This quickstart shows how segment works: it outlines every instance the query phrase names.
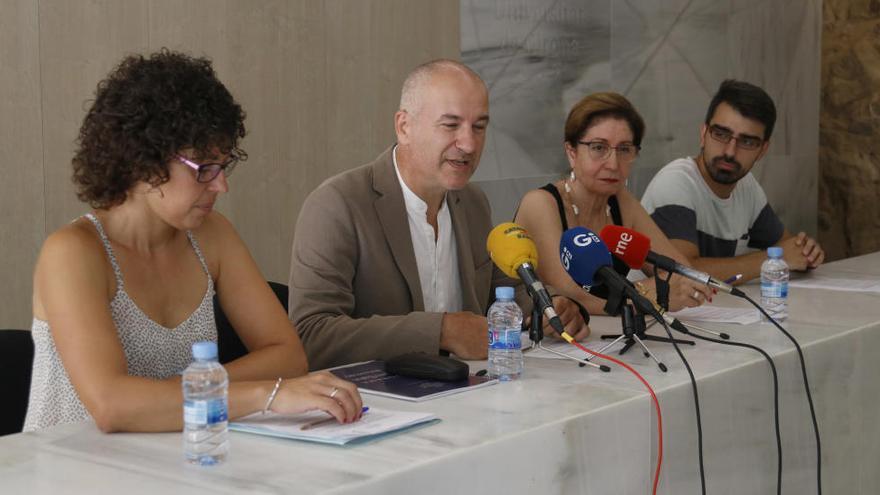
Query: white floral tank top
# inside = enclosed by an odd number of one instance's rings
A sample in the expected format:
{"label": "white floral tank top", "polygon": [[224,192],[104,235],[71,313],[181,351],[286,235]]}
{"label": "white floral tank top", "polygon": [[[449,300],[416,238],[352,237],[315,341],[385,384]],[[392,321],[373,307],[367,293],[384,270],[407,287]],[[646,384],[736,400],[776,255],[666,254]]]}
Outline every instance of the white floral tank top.
{"label": "white floral tank top", "polygon": [[[129,375],[158,379],[165,379],[181,373],[191,362],[191,345],[199,341],[218,341],[213,309],[214,284],[196,239],[191,232],[187,231],[188,238],[208,278],[207,290],[200,304],[190,316],[176,328],[167,328],[151,320],[135,303],[126,292],[123,277],[109,241],[98,218],[90,213],[85,215],[94,225],[100,236],[115,274],[116,282],[116,292],[110,303],[110,309],[126,358]],[[32,337],[34,341],[34,361],[28,408],[23,431],[30,431],[59,424],[77,422],[91,419],[73,387],[59,357],[48,322],[33,318]]]}

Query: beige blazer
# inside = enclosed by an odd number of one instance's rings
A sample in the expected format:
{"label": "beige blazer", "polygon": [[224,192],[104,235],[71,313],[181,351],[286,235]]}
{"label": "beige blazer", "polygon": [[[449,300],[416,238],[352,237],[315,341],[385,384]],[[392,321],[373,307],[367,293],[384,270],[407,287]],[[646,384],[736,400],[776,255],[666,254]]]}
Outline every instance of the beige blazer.
{"label": "beige blazer", "polygon": [[[305,347],[311,370],[372,359],[385,359],[409,351],[438,354],[442,314],[425,312],[417,266],[402,190],[395,172],[390,147],[373,162],[330,178],[307,197],[297,221],[291,261],[289,311]],[[498,285],[516,286],[518,282],[506,277],[493,264],[486,250],[486,239],[492,227],[488,199],[477,186],[469,184],[462,190],[448,192],[447,199],[456,239],[463,310],[483,315],[494,298],[494,287]]]}

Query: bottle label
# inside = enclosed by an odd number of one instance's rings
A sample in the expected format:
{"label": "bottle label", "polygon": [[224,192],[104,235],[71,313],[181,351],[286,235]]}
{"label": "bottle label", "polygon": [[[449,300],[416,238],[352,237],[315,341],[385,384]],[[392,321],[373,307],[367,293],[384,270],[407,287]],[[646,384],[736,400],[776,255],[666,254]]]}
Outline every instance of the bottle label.
{"label": "bottle label", "polygon": [[489,346],[490,350],[516,350],[521,348],[520,329],[517,328],[506,331],[501,329],[489,330],[488,334]]}
{"label": "bottle label", "polygon": [[187,424],[205,426],[224,422],[228,420],[227,404],[227,400],[220,398],[208,400],[186,400],[184,403],[184,422]]}
{"label": "bottle label", "polygon": [[775,298],[783,298],[787,297],[788,289],[788,282],[768,281],[761,281],[761,293],[762,297]]}

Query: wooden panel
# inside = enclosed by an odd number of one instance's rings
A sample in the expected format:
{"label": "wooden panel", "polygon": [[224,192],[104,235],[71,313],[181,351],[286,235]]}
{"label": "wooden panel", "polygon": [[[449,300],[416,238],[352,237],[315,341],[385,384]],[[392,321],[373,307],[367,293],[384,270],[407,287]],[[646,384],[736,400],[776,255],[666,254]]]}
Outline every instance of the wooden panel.
{"label": "wooden panel", "polygon": [[325,141],[327,153],[324,173],[329,176],[362,164],[373,158],[381,150],[375,149],[372,140],[372,128],[385,122],[389,126],[390,116],[377,113],[377,101],[382,87],[376,77],[376,53],[382,43],[375,37],[371,36],[372,10],[370,1],[329,0],[324,2],[326,26],[325,78],[327,89],[328,104],[326,108]]}
{"label": "wooden panel", "polygon": [[395,139],[393,127],[393,114],[399,107],[400,90],[405,76],[416,66],[437,58],[460,60],[459,1],[413,0],[374,0],[371,4],[371,31],[378,44],[371,63],[376,71],[374,76],[378,84],[376,95],[376,110],[383,120],[372,128],[371,144],[374,150],[383,150]]}
{"label": "wooden panel", "polygon": [[170,0],[155,6],[151,27],[151,40],[155,46],[164,45],[209,55],[213,60],[219,76],[247,112],[248,135],[242,144],[250,156],[230,183],[230,193],[219,204],[219,209],[233,221],[267,278],[286,283],[294,224],[302,200],[326,175],[324,170],[326,138],[324,127],[326,109],[324,69],[324,12],[321,3],[308,1],[262,1],[243,4],[232,2],[222,4],[223,19],[230,19],[227,25],[202,20],[203,11],[209,4],[217,11],[217,2],[189,2],[184,9],[174,9],[179,2]]}
{"label": "wooden panel", "polygon": [[327,28],[326,77],[331,104],[328,108],[326,135],[335,137],[329,141],[327,171],[331,175],[371,160],[394,141],[393,114],[398,108],[400,88],[405,75],[418,64],[440,57],[459,58],[458,2],[422,0],[374,0],[362,2],[333,0],[325,2]]}
{"label": "wooden panel", "polygon": [[325,33],[328,28],[323,3],[306,1],[291,2],[285,14],[285,22],[280,33],[280,45],[284,48],[281,56],[279,106],[283,111],[275,112],[268,123],[277,131],[277,153],[272,162],[271,178],[276,186],[270,198],[274,205],[268,205],[269,210],[279,209],[278,224],[267,226],[267,231],[273,227],[278,229],[277,243],[281,257],[264,265],[274,267],[266,271],[268,277],[286,284],[289,278],[290,255],[296,220],[303,202],[308,194],[330,174],[327,168],[327,149],[335,146],[335,136],[327,132],[327,108],[334,104],[329,95],[325,71],[325,56],[326,50]]}
{"label": "wooden panel", "polygon": [[3,155],[0,165],[0,216],[0,272],[3,282],[0,286],[0,328],[30,328],[31,315],[32,270],[45,228],[43,197],[43,165],[41,144],[39,48],[37,8],[34,2],[27,0],[0,0],[0,96],[0,149]]}
{"label": "wooden panel", "polygon": [[290,228],[284,220],[285,213],[278,203],[286,186],[278,176],[280,146],[290,105],[282,96],[286,91],[281,74],[284,69],[285,46],[278,42],[281,33],[288,28],[288,10],[295,9],[302,2],[287,2],[283,0],[264,0],[249,2],[200,0],[196,1],[163,0],[151,3],[150,28],[151,50],[167,47],[210,58],[219,77],[247,113],[246,126],[248,133],[242,145],[250,157],[230,179],[230,192],[218,201],[218,209],[234,223],[267,277],[283,281],[274,275],[286,270],[289,247],[282,247],[281,232]]}
{"label": "wooden panel", "polygon": [[0,63],[4,69],[0,75],[0,142],[14,157],[0,162],[4,168],[32,165],[0,186],[0,203],[6,218],[0,230],[4,251],[2,274],[16,286],[0,294],[0,326],[24,326],[30,319],[30,280],[34,255],[45,235],[89,209],[75,198],[70,163],[78,130],[97,83],[128,53],[148,53],[164,47],[210,57],[219,76],[247,112],[248,135],[242,144],[251,157],[230,180],[231,191],[217,206],[233,221],[268,279],[286,282],[295,221],[304,198],[327,177],[370,160],[393,141],[392,115],[396,111],[402,77],[416,64],[442,56],[457,58],[459,42],[458,0],[332,0],[325,2],[306,0],[142,0],[70,2],[61,0],[0,0]]}
{"label": "wooden panel", "polygon": [[89,210],[89,206],[77,201],[71,180],[72,170],[70,165],[78,130],[98,84],[126,54],[144,52],[147,46],[145,23],[146,8],[144,2],[129,0],[96,0],[88,2],[72,2],[61,0],[44,0],[39,3],[40,49],[40,61],[42,76],[43,146],[46,174],[46,222],[47,234]]}

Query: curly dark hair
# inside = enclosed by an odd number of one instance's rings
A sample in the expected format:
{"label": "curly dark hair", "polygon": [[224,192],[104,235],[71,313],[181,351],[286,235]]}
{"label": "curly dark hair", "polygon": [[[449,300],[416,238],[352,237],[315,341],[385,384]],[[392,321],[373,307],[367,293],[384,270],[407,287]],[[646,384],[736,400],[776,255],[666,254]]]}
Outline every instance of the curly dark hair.
{"label": "curly dark hair", "polygon": [[238,147],[239,140],[245,136],[245,113],[226,88],[217,78],[210,61],[205,58],[196,58],[164,48],[146,58],[140,55],[127,56],[98,86],[93,104],[86,114],[78,136],[76,153],[72,161],[78,198],[96,208],[108,208],[123,203],[133,185],[141,181],[157,186],[169,181],[168,165],[174,154],[191,147],[199,159],[212,156],[218,148],[223,154],[233,153],[246,160],[247,154]]}

